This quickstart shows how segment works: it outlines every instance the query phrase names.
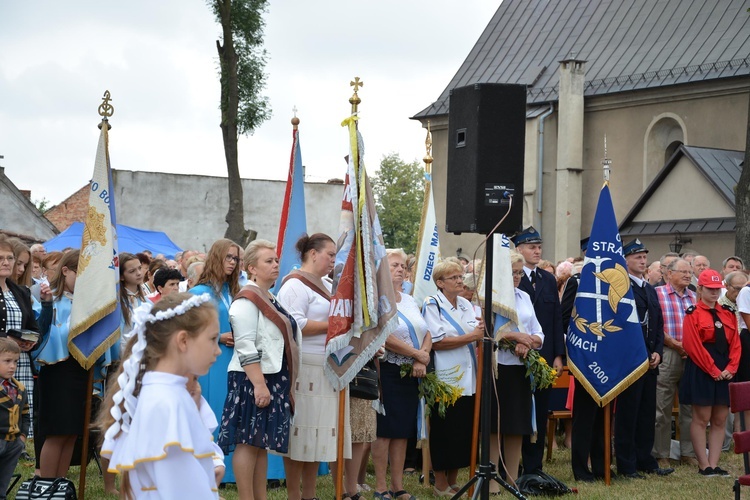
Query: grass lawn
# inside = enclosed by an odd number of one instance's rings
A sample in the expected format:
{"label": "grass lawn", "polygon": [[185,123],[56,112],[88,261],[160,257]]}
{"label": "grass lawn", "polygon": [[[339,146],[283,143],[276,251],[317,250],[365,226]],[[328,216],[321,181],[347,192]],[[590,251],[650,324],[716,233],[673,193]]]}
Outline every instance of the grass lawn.
{"label": "grass lawn", "polygon": [[[570,487],[578,489],[578,498],[595,499],[695,499],[704,500],[733,498],[732,487],[735,478],[743,472],[742,456],[724,452],[719,465],[730,472],[731,478],[712,477],[706,478],[698,475],[696,468],[685,466],[677,466],[675,473],[667,477],[648,476],[647,480],[614,480],[610,486],[605,486],[603,482],[591,483],[576,483],[573,479],[570,463],[569,450],[562,449],[554,452],[552,462],[545,464],[545,470],[565,483]],[[103,493],[103,483],[96,464],[92,461],[87,468],[87,478],[86,499],[116,499]],[[417,498],[433,498],[431,489],[420,485],[416,475],[405,476],[405,488]],[[331,475],[319,477],[317,495],[322,500],[331,500],[335,497]],[[23,463],[17,467],[16,472],[21,474],[24,480],[33,476],[33,464]],[[229,485],[219,493],[227,500],[237,500],[237,492],[234,485]],[[269,490],[267,498],[275,500],[287,499],[286,490],[282,488]],[[79,467],[72,467],[68,477],[78,485]],[[374,486],[372,463],[370,463],[367,481],[370,486]],[[465,471],[459,478],[462,485],[469,478]],[[372,493],[365,493],[364,498],[372,498]],[[509,494],[505,493],[501,497],[512,498]],[[29,453],[33,453],[33,448],[29,446]],[[13,492],[8,498],[14,498]]]}

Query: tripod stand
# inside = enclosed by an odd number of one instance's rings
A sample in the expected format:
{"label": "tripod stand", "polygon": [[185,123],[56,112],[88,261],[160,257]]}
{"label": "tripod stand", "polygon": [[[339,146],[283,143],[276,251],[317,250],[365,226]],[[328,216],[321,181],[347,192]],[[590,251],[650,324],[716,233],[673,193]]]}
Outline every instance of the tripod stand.
{"label": "tripod stand", "polygon": [[499,476],[490,460],[490,430],[491,408],[491,391],[493,386],[492,373],[493,356],[495,343],[492,336],[493,328],[492,297],[492,270],[494,246],[491,232],[486,242],[485,275],[485,309],[484,313],[485,321],[485,333],[482,340],[483,346],[483,363],[481,393],[480,422],[481,448],[480,461],[475,474],[458,492],[452,499],[459,499],[471,486],[476,485],[472,500],[479,498],[483,500],[489,500],[490,493],[489,488],[491,479],[495,481],[517,498],[526,499],[521,493]]}

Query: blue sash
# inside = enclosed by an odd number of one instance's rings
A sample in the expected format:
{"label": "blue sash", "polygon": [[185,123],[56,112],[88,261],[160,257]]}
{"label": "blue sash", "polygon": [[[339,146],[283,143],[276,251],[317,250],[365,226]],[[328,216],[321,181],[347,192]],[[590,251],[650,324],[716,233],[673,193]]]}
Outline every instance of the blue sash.
{"label": "blue sash", "polygon": [[[424,398],[420,398],[418,406],[417,421],[417,439],[422,440],[427,439],[424,409],[426,402]],[[410,338],[415,349],[420,349],[420,345],[416,333],[414,326],[411,322],[401,311],[397,311],[398,316],[404,323],[406,325],[409,332]],[[422,380],[418,378],[418,384],[422,384]]]}
{"label": "blue sash", "polygon": [[[445,317],[450,324],[455,329],[459,336],[462,336],[466,334],[464,330],[456,320],[446,311],[441,307],[438,301],[435,297],[430,297],[428,300],[428,304],[431,303],[437,306],[441,313],[441,317]],[[476,375],[477,369],[477,364],[476,353],[474,347],[472,343],[466,345],[472,357],[473,363],[473,367]]]}

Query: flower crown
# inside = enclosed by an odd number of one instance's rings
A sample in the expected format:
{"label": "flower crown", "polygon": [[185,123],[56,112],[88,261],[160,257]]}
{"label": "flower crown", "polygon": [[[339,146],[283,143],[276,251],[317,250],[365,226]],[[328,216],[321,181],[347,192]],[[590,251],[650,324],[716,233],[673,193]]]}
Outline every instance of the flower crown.
{"label": "flower crown", "polygon": [[[137,404],[137,398],[133,396],[138,376],[142,368],[141,363],[147,344],[145,332],[147,324],[152,324],[156,322],[170,319],[184,314],[189,310],[211,300],[209,293],[195,295],[177,305],[173,308],[151,314],[153,304],[148,300],[133,311],[133,328],[130,336],[136,335],[137,339],[133,346],[131,355],[122,362],[123,369],[117,380],[120,388],[113,398],[113,405],[110,412],[115,422],[108,428],[105,434],[105,439],[113,439],[121,432],[129,432],[131,419],[135,412]],[[120,407],[121,402],[125,408],[123,412]]]}

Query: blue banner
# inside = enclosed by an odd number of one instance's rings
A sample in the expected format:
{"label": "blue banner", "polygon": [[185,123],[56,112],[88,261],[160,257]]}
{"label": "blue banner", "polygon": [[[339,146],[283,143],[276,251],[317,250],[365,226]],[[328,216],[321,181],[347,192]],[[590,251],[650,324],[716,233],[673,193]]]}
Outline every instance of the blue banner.
{"label": "blue banner", "polygon": [[566,341],[569,367],[576,379],[600,406],[606,405],[648,370],[648,357],[632,291],[608,184],[601,189],[575,302],[574,314],[571,319]]}

